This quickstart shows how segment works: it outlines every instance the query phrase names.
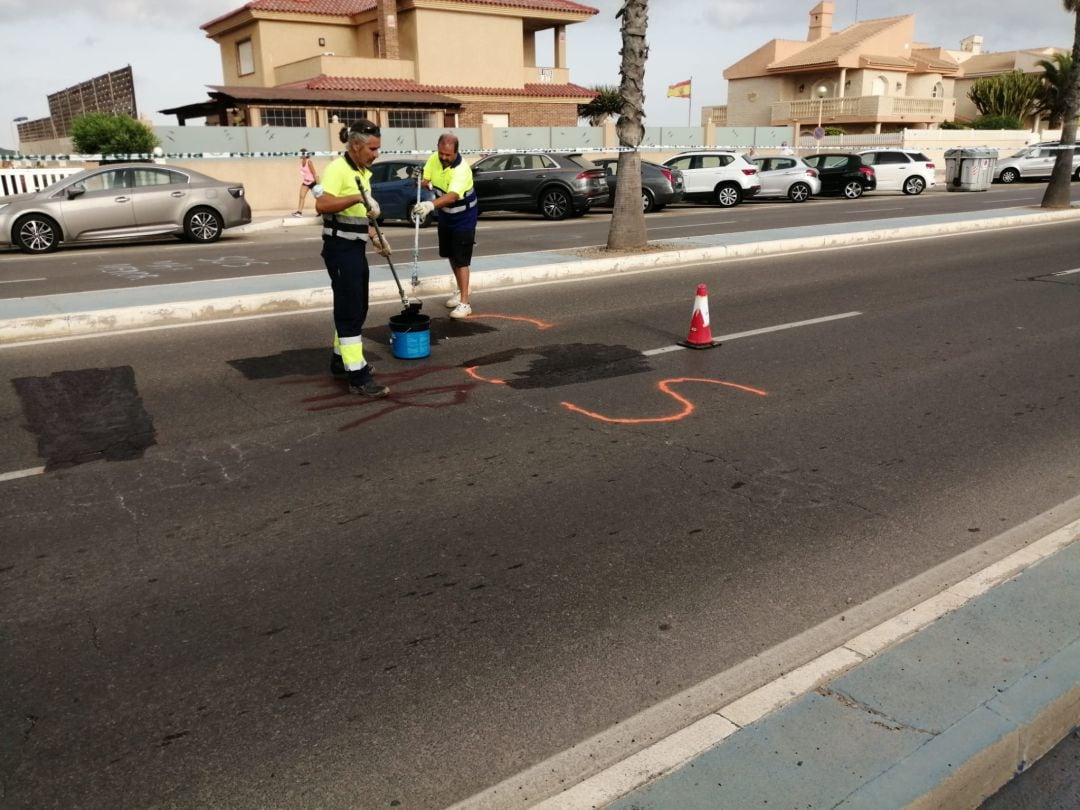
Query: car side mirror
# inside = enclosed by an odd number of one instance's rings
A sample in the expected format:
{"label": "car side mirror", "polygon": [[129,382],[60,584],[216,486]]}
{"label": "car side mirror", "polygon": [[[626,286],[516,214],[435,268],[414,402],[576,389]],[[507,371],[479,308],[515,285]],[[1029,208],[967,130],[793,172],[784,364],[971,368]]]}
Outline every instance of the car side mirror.
{"label": "car side mirror", "polygon": [[67,188],[67,195],[68,199],[73,199],[86,193],[86,187],[81,184],[75,184]]}
{"label": "car side mirror", "polygon": [[486,171],[482,168],[473,168],[472,171],[473,175],[482,174]]}

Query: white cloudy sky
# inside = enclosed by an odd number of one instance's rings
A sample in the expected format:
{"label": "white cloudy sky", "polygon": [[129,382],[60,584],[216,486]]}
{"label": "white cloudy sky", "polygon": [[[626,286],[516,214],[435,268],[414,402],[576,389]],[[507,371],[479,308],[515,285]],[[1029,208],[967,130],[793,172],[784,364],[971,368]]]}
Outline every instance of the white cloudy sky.
{"label": "white cloudy sky", "polygon": [[[245,4],[242,0],[49,0],[0,0],[0,145],[13,145],[11,121],[17,117],[39,118],[48,115],[47,95],[97,75],[131,64],[140,111],[158,123],[176,123],[155,111],[206,99],[205,85],[223,84],[218,50],[198,26]],[[812,0],[652,0],[649,24],[650,57],[646,73],[647,125],[678,126],[687,124],[688,102],[665,97],[667,85],[693,77],[692,123],[698,122],[700,106],[727,101],[722,70],[771,38],[805,39]],[[855,21],[915,13],[917,40],[954,49],[969,34],[983,34],[985,50],[1010,50],[1054,45],[1068,48],[1072,43],[1073,20],[1056,0],[837,0],[834,31]],[[580,0],[601,11],[587,23],[569,26],[568,47],[571,80],[580,85],[618,84],[619,56],[618,0]],[[550,47],[541,42],[540,63],[551,64]]]}

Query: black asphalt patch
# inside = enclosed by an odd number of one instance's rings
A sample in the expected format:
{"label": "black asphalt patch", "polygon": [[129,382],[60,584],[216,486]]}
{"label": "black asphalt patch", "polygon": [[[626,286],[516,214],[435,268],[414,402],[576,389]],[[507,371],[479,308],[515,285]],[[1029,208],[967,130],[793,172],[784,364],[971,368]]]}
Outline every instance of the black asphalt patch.
{"label": "black asphalt patch", "polygon": [[46,461],[46,470],[99,460],[120,461],[141,458],[146,448],[156,444],[154,424],[144,408],[136,387],[134,371],[130,366],[57,372],[47,377],[25,377],[11,380],[19,397],[31,431],[37,436],[39,456]]}
{"label": "black asphalt patch", "polygon": [[[247,380],[264,380],[295,376],[329,375],[332,352],[332,348],[328,345],[322,348],[289,350],[267,356],[235,359],[227,361],[228,365],[240,372]],[[375,353],[368,351],[365,344],[366,359],[373,363],[381,358]]]}
{"label": "black asphalt patch", "polygon": [[462,367],[482,367],[504,363],[524,355],[540,355],[531,361],[529,369],[506,378],[505,385],[517,389],[551,388],[651,372],[653,368],[646,357],[639,351],[626,346],[614,345],[576,343],[572,344],[556,344],[527,348],[517,348],[483,356],[463,363]]}

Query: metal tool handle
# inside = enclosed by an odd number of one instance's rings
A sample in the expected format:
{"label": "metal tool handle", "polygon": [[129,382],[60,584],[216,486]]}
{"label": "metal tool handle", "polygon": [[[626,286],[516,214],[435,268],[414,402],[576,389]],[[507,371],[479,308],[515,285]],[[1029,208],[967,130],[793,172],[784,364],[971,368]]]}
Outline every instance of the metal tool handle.
{"label": "metal tool handle", "polygon": [[[386,256],[386,260],[396,284],[403,306],[407,308],[409,304],[408,298],[404,291],[390,257]],[[357,185],[365,208],[370,212],[371,210],[370,201],[358,175],[357,180]],[[369,221],[374,227],[380,241],[385,246],[386,244],[381,229],[376,219],[369,219]]]}
{"label": "metal tool handle", "polygon": [[[413,269],[411,283],[414,290],[419,284],[418,270],[419,252],[419,242],[420,220],[415,216],[413,216],[414,226]],[[416,206],[420,205],[423,174],[423,170],[418,168],[416,175],[417,185],[416,202]]]}

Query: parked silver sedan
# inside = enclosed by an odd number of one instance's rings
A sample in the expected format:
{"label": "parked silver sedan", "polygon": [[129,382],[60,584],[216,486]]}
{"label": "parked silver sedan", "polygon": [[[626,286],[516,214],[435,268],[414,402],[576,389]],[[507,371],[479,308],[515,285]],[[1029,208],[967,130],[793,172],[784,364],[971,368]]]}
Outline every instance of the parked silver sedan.
{"label": "parked silver sedan", "polygon": [[10,244],[29,254],[41,254],[53,251],[62,243],[140,239],[149,236],[173,234],[196,243],[210,243],[219,239],[223,230],[251,222],[251,212],[242,184],[223,182],[189,169],[145,163],[108,164],[71,175],[39,192],[0,199],[0,244]]}
{"label": "parked silver sedan", "polygon": [[798,157],[786,156],[756,157],[751,160],[757,166],[761,187],[757,197],[785,197],[795,202],[803,202],[821,192],[821,184],[817,170],[809,166]]}

